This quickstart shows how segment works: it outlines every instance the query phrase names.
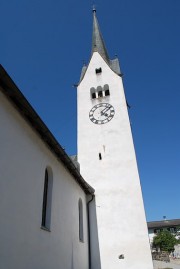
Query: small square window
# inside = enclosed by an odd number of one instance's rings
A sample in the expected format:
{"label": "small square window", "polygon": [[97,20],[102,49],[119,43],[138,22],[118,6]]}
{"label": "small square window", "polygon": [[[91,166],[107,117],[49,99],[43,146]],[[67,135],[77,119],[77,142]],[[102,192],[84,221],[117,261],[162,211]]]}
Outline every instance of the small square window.
{"label": "small square window", "polygon": [[100,74],[102,72],[102,68],[96,68],[95,70],[96,74]]}

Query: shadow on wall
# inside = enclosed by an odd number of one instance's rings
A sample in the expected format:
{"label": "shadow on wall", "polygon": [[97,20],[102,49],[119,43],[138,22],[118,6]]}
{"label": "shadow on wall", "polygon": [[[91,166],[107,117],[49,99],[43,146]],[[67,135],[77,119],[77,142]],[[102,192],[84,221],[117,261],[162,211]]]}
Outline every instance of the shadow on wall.
{"label": "shadow on wall", "polygon": [[91,203],[90,201],[89,208],[89,227],[90,239],[89,237],[90,243],[90,268],[102,269],[101,268],[100,256],[99,245],[98,235],[97,220],[96,209],[96,205],[95,196]]}

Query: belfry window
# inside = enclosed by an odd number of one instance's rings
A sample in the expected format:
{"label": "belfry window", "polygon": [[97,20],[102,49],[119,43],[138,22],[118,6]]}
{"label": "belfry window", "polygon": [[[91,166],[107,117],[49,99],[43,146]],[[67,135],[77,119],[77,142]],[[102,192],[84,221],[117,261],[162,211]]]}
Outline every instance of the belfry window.
{"label": "belfry window", "polygon": [[90,90],[92,100],[93,99],[97,98],[96,97],[96,91],[94,87],[93,86]]}
{"label": "belfry window", "polygon": [[98,97],[102,97],[103,96],[103,92],[101,91],[98,92]]}
{"label": "belfry window", "polygon": [[102,73],[102,68],[100,67],[101,68],[96,68],[95,70],[96,74],[98,74]]}
{"label": "belfry window", "polygon": [[45,172],[44,183],[43,201],[42,208],[42,220],[41,224],[42,228],[46,228],[48,231],[50,228],[51,215],[51,211],[52,193],[52,187],[53,183],[52,172],[50,168],[46,168]]}
{"label": "belfry window", "polygon": [[99,86],[97,87],[98,97],[103,97],[103,90],[101,86]]}
{"label": "belfry window", "polygon": [[110,95],[109,86],[108,84],[105,84],[104,87],[105,96],[109,96]]}
{"label": "belfry window", "polygon": [[94,93],[96,92],[92,93],[92,99],[95,99],[96,97],[96,93]]}
{"label": "belfry window", "polygon": [[78,203],[79,217],[79,241],[84,242],[84,238],[83,225],[83,206],[82,199],[80,198]]}
{"label": "belfry window", "polygon": [[91,99],[93,99],[105,97],[110,95],[109,85],[107,84],[105,84],[104,87],[99,86],[95,89],[93,86],[90,90],[90,95]]}

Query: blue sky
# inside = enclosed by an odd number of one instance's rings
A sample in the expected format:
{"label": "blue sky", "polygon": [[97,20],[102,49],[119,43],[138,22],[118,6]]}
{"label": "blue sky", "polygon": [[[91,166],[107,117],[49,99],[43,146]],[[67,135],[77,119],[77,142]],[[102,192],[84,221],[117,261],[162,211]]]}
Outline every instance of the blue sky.
{"label": "blue sky", "polygon": [[[115,0],[111,1],[103,0],[97,0],[96,3],[98,19],[109,54],[113,58],[117,53],[121,65],[121,69],[124,74],[124,84],[127,100],[131,106],[130,115],[145,205],[147,220],[159,220],[165,215],[169,218],[180,218],[179,208],[180,202],[179,196],[180,184],[180,75],[180,0]],[[1,12],[0,21],[0,62],[64,148],[68,154],[76,154],[76,89],[71,86],[78,83],[83,62],[88,62],[90,57],[92,29],[92,1],[81,0],[77,1],[39,0],[0,0],[0,7]]]}

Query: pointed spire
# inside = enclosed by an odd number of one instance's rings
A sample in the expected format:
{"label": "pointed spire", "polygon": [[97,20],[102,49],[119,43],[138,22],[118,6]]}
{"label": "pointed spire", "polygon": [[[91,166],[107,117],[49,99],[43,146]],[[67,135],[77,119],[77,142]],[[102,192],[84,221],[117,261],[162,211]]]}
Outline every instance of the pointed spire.
{"label": "pointed spire", "polygon": [[[98,52],[101,55],[113,72],[122,77],[122,74],[120,70],[119,60],[118,60],[117,55],[115,59],[110,59],[108,55],[107,50],[105,46],[105,44],[103,40],[102,34],[101,34],[98,22],[96,15],[96,9],[94,5],[93,7],[93,27],[92,46],[92,55],[94,52]],[[80,82],[79,83],[82,81],[86,73],[88,66],[89,65],[84,65],[81,72]]]}
{"label": "pointed spire", "polygon": [[102,34],[101,34],[98,22],[96,15],[96,9],[94,5],[93,7],[93,28],[92,45],[92,53],[95,52],[99,52],[99,53],[103,58],[106,62],[109,62],[109,57],[106,49],[105,44],[103,40]]}

